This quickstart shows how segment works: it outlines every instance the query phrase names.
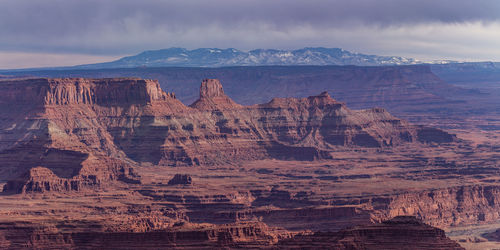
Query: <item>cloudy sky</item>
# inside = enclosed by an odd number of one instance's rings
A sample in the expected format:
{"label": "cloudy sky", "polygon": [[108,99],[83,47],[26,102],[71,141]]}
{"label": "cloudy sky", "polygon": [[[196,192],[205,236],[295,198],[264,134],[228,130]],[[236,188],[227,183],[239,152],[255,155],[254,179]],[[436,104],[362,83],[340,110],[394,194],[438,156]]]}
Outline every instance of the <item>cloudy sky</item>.
{"label": "cloudy sky", "polygon": [[484,60],[500,61],[500,1],[495,0],[276,0],[71,0],[0,0],[0,68],[13,68],[70,65],[106,61],[147,50],[177,47],[192,49],[202,47],[233,48],[248,50],[259,48],[293,49],[305,47],[338,47],[357,52],[369,54],[405,56],[423,60],[444,59],[477,61]]}

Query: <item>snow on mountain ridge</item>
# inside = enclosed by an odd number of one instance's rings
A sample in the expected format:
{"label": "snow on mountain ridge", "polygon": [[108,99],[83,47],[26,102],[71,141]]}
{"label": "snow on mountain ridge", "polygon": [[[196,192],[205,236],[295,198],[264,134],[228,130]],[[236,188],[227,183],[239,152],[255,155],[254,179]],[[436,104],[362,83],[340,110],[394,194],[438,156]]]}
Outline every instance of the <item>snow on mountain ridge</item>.
{"label": "snow on mountain ridge", "polygon": [[159,50],[145,51],[136,55],[124,57],[115,61],[104,63],[75,66],[82,68],[109,68],[132,67],[160,67],[169,66],[192,67],[211,67],[234,66],[253,66],[276,65],[353,65],[366,66],[397,65],[418,64],[423,62],[413,59],[393,56],[387,56],[367,55],[358,53],[354,53],[340,48],[307,47],[302,49],[292,50],[264,49],[257,49],[246,52],[232,48],[223,49],[215,48],[202,48],[191,50],[183,48],[172,48]]}

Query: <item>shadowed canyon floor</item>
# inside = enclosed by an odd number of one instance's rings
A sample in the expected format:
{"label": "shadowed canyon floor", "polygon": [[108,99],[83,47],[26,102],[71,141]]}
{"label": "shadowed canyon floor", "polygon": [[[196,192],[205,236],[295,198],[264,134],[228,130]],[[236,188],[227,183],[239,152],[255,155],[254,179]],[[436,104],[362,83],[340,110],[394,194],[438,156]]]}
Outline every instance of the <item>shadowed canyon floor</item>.
{"label": "shadowed canyon floor", "polygon": [[[109,79],[28,79],[0,81],[1,100],[0,141],[0,174],[4,192],[0,196],[0,247],[84,248],[155,247],[204,248],[223,247],[265,247],[274,248],[303,247],[313,240],[341,248],[370,246],[363,232],[370,232],[388,244],[386,249],[401,247],[402,241],[389,242],[403,224],[417,240],[429,237],[429,247],[458,248],[438,230],[404,217],[391,223],[386,221],[401,215],[415,216],[430,225],[446,229],[454,239],[473,246],[494,244],[495,237],[483,236],[497,229],[468,231],[459,229],[492,225],[500,220],[500,144],[496,130],[441,130],[430,127],[413,125],[393,116],[383,109],[353,110],[324,93],[306,98],[276,98],[264,104],[243,106],[228,98],[218,80],[208,79],[202,82],[199,99],[189,106],[183,105],[174,94],[164,92],[156,81],[131,78]],[[488,241],[472,242],[474,235]],[[316,234],[312,232],[336,232],[345,229],[335,234]]]}

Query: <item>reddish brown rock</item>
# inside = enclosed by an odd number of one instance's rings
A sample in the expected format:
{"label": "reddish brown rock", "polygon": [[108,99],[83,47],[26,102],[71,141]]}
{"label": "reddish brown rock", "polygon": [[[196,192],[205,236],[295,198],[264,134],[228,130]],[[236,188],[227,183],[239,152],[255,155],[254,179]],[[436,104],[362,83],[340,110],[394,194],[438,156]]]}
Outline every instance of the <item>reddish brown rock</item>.
{"label": "reddish brown rock", "polygon": [[[482,234],[482,236],[488,240],[489,241],[493,241],[500,242],[500,229],[496,229],[495,231]],[[481,239],[476,238],[471,242],[477,242],[475,243],[482,241]],[[464,240],[465,242],[465,239]]]}
{"label": "reddish brown rock", "polygon": [[[470,153],[477,148],[456,141],[455,137],[441,130],[411,125],[380,108],[365,110],[351,110],[325,92],[306,98],[275,98],[268,103],[250,106],[219,106],[223,101],[212,101],[226,96],[217,82],[207,83],[201,94],[213,104],[201,109],[183,106],[173,95],[161,91],[155,81],[135,79],[27,79],[12,81],[0,81],[0,90],[9,102],[0,102],[0,184],[6,183],[0,201],[0,247],[77,248],[128,247],[132,246],[158,248],[274,247],[277,240],[294,234],[276,232],[276,227],[292,231],[332,231],[373,221],[382,221],[397,215],[415,215],[431,225],[442,227],[492,222],[498,219],[500,190],[496,184],[498,174],[498,149],[491,146],[492,153],[485,150],[485,142],[477,147],[478,153]],[[361,231],[346,231],[343,242],[348,246],[354,246],[361,241],[371,243],[380,235],[383,240],[395,232],[385,228],[362,227]],[[312,240],[321,244],[336,244],[328,233],[325,237],[318,233]],[[30,225],[17,224],[27,220],[33,221]],[[189,185],[193,178],[196,185]]]}
{"label": "reddish brown rock", "polygon": [[176,248],[180,249],[221,248],[297,249],[407,249],[408,245],[412,249],[463,249],[455,242],[446,237],[443,230],[429,226],[412,217],[398,217],[382,223],[359,226],[337,232],[323,232],[299,234],[292,234],[282,230],[268,227],[264,224],[259,222],[234,224],[212,225],[202,225],[188,224],[161,230],[141,232],[123,231],[108,232],[99,230],[99,224],[87,224],[80,222],[73,222],[79,227],[68,233],[63,226],[55,227],[51,223],[43,225],[29,222],[0,223],[0,246],[7,248],[66,248],[91,249],[154,248]]}
{"label": "reddish brown rock", "polygon": [[0,223],[0,246],[7,249],[33,248],[42,249],[129,249],[162,249],[166,248],[185,249],[212,249],[232,247],[241,248],[261,248],[275,244],[282,233],[268,227],[262,223],[249,223],[199,226],[191,225],[168,229],[145,232],[133,232],[129,231],[113,232],[106,232],[95,229],[100,225],[91,225],[75,223],[80,227],[69,233],[54,226],[46,225],[42,226],[28,222],[18,222],[16,223]]}
{"label": "reddish brown rock", "polygon": [[[326,92],[306,98],[276,98],[265,104],[244,107],[237,104],[225,95],[220,82],[214,79],[203,80],[200,90],[200,99],[190,107],[186,107],[171,94],[161,90],[157,81],[130,78],[108,79],[65,79],[29,79],[0,81],[0,90],[3,97],[0,101],[1,120],[0,141],[0,159],[3,163],[0,170],[6,180],[18,179],[32,168],[39,166],[49,169],[64,182],[84,176],[96,176],[96,185],[112,179],[137,182],[137,178],[114,175],[119,169],[130,169],[130,166],[121,167],[116,166],[147,162],[152,164],[178,166],[229,164],[243,161],[265,159],[304,160],[308,161],[331,158],[329,151],[336,147],[390,147],[407,143],[428,142],[452,142],[454,137],[440,130],[417,127],[394,117],[382,109],[360,110],[350,110],[342,103],[336,101]],[[109,168],[102,159],[121,163],[111,164],[115,169]],[[84,162],[94,162],[85,166]],[[85,170],[92,174],[82,174]]]}
{"label": "reddish brown rock", "polygon": [[202,81],[200,88],[200,92],[199,99],[189,106],[201,110],[219,110],[230,109],[241,108],[241,105],[237,104],[231,99],[227,96],[225,94],[221,84],[218,79],[206,79]]}
{"label": "reddish brown rock", "polygon": [[140,176],[136,174],[130,165],[119,160],[108,158],[103,155],[101,159],[87,160],[81,163],[81,168],[71,176],[58,176],[51,169],[41,166],[31,168],[24,174],[18,178],[8,181],[4,187],[2,192],[9,193],[41,193],[53,191],[57,192],[78,191],[89,189],[94,190],[104,186],[108,186],[117,180],[129,183],[136,184],[140,184]]}
{"label": "reddish brown rock", "polygon": [[184,174],[176,174],[168,183],[168,185],[190,185],[192,184],[192,180],[191,176]]}
{"label": "reddish brown rock", "polygon": [[407,192],[389,197],[380,197],[377,201],[383,210],[381,211],[384,215],[381,219],[385,219],[400,215],[407,215],[420,216],[434,226],[443,227],[485,222],[498,220],[500,216],[497,211],[500,209],[500,186],[494,185],[468,185],[464,186],[454,187],[440,189],[426,190],[418,192]]}
{"label": "reddish brown rock", "polygon": [[378,224],[359,226],[333,233],[324,232],[320,232],[308,235],[298,235],[290,239],[281,240],[278,244],[278,248],[293,249],[458,249],[464,249],[456,242],[449,239],[443,230],[427,225],[414,217],[404,216],[400,216]]}

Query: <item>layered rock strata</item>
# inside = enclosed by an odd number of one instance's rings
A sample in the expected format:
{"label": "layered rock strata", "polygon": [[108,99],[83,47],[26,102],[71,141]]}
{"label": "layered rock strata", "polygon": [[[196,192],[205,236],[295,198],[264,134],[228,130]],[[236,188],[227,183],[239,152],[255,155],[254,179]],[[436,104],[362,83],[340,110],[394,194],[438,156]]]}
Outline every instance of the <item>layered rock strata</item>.
{"label": "layered rock strata", "polygon": [[191,226],[181,225],[168,229],[143,232],[109,232],[83,227],[68,233],[63,229],[52,226],[42,226],[27,222],[5,223],[0,223],[0,247],[8,249],[30,248],[47,249],[59,248],[70,249],[132,249],[170,248],[181,249],[209,249],[230,248],[273,249],[457,249],[463,249],[459,244],[449,239],[442,230],[428,225],[413,217],[397,217],[390,220],[375,224],[368,224],[341,230],[337,232],[319,232],[313,233],[307,232],[298,234],[268,227],[262,223],[248,223],[217,225]]}
{"label": "layered rock strata", "polygon": [[236,103],[225,94],[221,84],[218,79],[204,79],[201,84],[200,89],[199,99],[189,106],[201,110],[214,110],[233,109],[243,107]]}
{"label": "layered rock strata", "polygon": [[3,97],[0,101],[0,159],[3,163],[0,170],[5,180],[16,180],[5,185],[6,191],[27,191],[33,188],[20,187],[19,180],[36,183],[37,176],[43,175],[51,183],[33,184],[34,190],[74,190],[114,180],[123,180],[138,184],[138,177],[129,170],[134,164],[147,163],[157,165],[180,166],[230,164],[249,160],[270,159],[303,160],[307,161],[331,158],[330,151],[337,147],[385,148],[408,143],[446,143],[455,140],[453,136],[440,130],[414,126],[394,117],[382,109],[350,110],[342,103],[336,101],[326,92],[306,98],[276,98],[265,104],[250,106],[241,106],[226,96],[219,81],[214,79],[203,80],[200,90],[200,99],[188,107],[182,104],[173,93],[164,93],[157,81],[128,78],[121,79],[87,79],[66,78],[62,79],[28,79],[0,81],[0,92]]}
{"label": "layered rock strata", "polygon": [[414,217],[400,216],[384,222],[377,224],[358,226],[332,233],[324,232],[320,232],[308,235],[299,235],[293,238],[280,241],[277,248],[292,249],[451,249],[464,249],[456,242],[448,238],[443,230],[427,225]]}
{"label": "layered rock strata", "polygon": [[176,174],[168,183],[168,185],[190,185],[192,184],[192,180],[191,176],[183,174]]}
{"label": "layered rock strata", "polygon": [[165,230],[161,230],[142,232],[123,231],[117,232],[108,232],[99,230],[95,228],[84,228],[91,225],[78,225],[83,227],[68,232],[54,226],[44,226],[26,222],[17,222],[15,223],[0,223],[0,247],[5,249],[119,249],[213,249],[233,247],[240,248],[257,248],[268,247],[274,244],[281,238],[288,235],[267,227],[264,223],[249,223],[220,225],[188,226],[179,226]]}

